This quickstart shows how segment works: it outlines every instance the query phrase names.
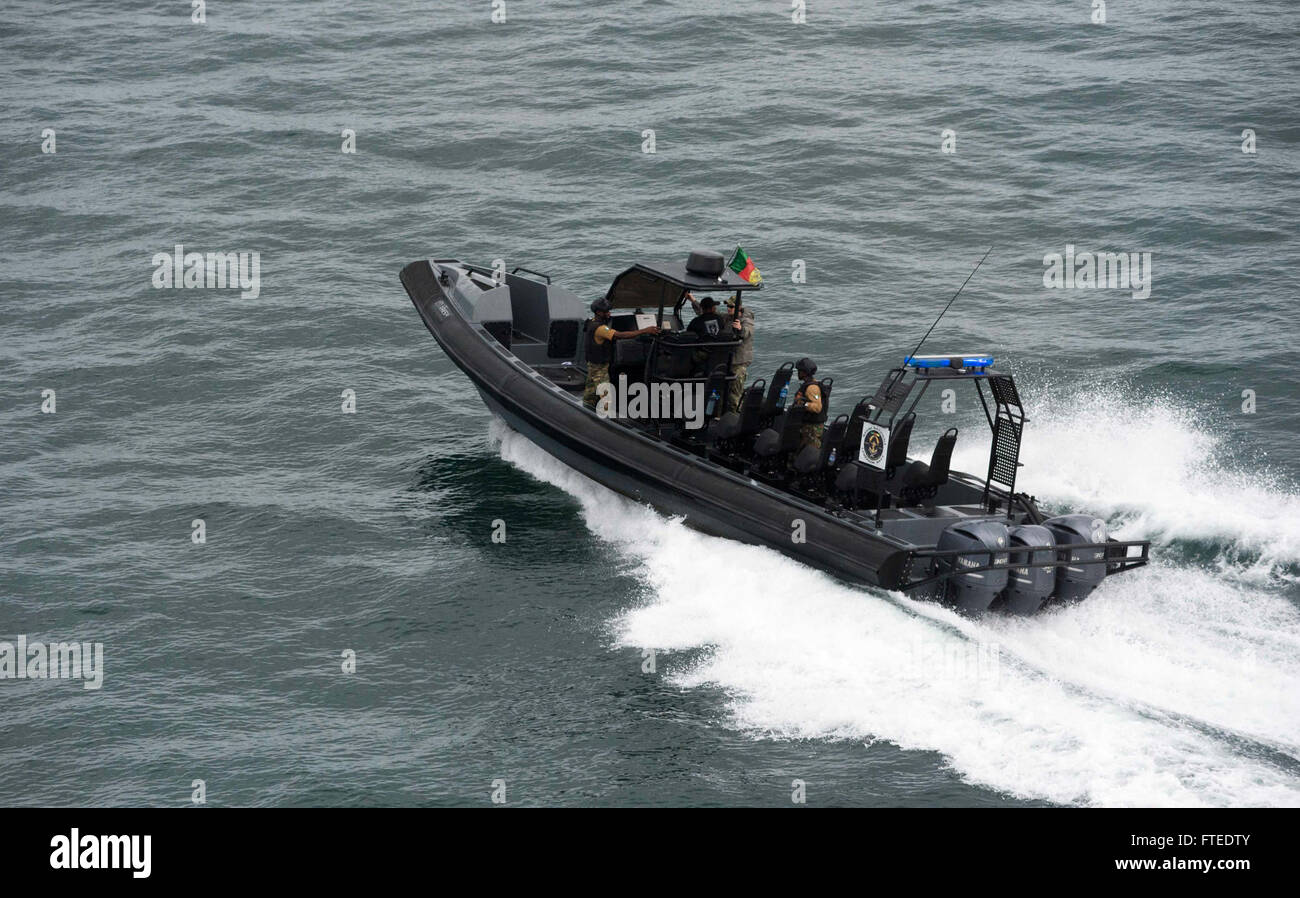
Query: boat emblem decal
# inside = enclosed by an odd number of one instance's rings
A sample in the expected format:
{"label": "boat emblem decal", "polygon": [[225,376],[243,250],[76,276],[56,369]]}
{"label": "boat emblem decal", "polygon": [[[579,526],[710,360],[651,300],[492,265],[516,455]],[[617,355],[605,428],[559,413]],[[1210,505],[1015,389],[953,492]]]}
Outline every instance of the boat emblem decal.
{"label": "boat emblem decal", "polygon": [[863,428],[859,456],[859,461],[874,468],[879,470],[884,468],[889,442],[889,429],[881,424],[869,423]]}
{"label": "boat emblem decal", "polygon": [[873,430],[868,433],[866,442],[868,455],[872,460],[878,459],[882,453],[883,447],[883,440],[879,431]]}

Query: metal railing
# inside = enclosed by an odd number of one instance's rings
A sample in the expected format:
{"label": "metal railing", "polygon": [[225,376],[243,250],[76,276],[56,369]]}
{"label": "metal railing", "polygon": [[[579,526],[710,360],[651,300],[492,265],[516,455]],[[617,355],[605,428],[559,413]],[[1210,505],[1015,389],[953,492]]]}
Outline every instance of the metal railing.
{"label": "metal railing", "polygon": [[[941,550],[929,549],[909,551],[904,562],[899,589],[907,590],[949,578],[955,575],[975,572],[1029,568],[1055,568],[1103,564],[1107,565],[1107,576],[1146,565],[1149,561],[1150,541],[1109,541],[1102,543],[1077,543],[1066,546],[1020,546],[991,551],[964,549]],[[938,559],[957,558],[988,557],[989,563],[971,566],[963,565],[915,580],[909,580],[916,561],[934,562]],[[1103,557],[1083,559],[1073,557],[1076,553],[1099,549],[1104,550]],[[996,562],[995,558],[1000,555],[1017,556],[1017,561]],[[1052,560],[1037,558],[1050,552],[1056,557]],[[1128,553],[1131,548],[1139,549],[1138,556]]]}

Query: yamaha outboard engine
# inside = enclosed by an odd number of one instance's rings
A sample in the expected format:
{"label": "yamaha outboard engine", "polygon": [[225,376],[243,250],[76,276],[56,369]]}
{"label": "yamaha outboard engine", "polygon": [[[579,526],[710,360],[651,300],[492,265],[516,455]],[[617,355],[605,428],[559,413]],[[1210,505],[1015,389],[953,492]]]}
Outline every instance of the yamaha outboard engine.
{"label": "yamaha outboard engine", "polygon": [[1055,539],[1051,530],[1041,525],[1026,524],[1009,528],[1010,562],[1027,566],[1012,568],[1008,573],[1008,584],[1004,594],[1005,610],[1013,614],[1026,615],[1035,613],[1051,595],[1056,588],[1057,570],[1054,566],[1031,566],[1035,563],[1056,561]]}
{"label": "yamaha outboard engine", "polygon": [[[1100,560],[1105,559],[1106,549],[1100,548],[1069,552],[1068,559],[1072,564],[1058,568],[1056,580],[1056,598],[1066,601],[1077,601],[1085,598],[1099,585],[1106,575],[1107,565],[1102,563],[1076,565],[1072,562]],[[1044,526],[1051,530],[1058,547],[1063,548],[1076,544],[1103,543],[1109,538],[1104,520],[1085,514],[1071,514],[1055,517],[1044,521]]]}
{"label": "yamaha outboard engine", "polygon": [[941,533],[937,550],[970,550],[971,554],[937,559],[938,572],[956,571],[946,579],[946,598],[955,603],[961,612],[974,616],[982,614],[1007,585],[1008,573],[1006,569],[961,573],[963,568],[978,567],[992,563],[1003,564],[1007,562],[1008,528],[1004,523],[997,521],[976,521],[950,526]]}

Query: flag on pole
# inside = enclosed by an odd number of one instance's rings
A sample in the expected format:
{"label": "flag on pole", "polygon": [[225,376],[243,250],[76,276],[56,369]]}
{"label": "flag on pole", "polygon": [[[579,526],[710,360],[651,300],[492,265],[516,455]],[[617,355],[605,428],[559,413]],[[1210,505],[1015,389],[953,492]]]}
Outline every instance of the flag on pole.
{"label": "flag on pole", "polygon": [[751,284],[759,284],[762,280],[761,274],[755,266],[753,261],[741,247],[737,246],[728,267]]}

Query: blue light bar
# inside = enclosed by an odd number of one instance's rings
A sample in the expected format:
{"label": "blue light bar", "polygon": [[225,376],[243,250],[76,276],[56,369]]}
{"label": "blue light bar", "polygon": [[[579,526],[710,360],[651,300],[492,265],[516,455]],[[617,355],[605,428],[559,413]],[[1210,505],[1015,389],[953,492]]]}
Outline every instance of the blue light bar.
{"label": "blue light bar", "polygon": [[994,358],[987,354],[954,354],[944,355],[936,354],[912,356],[907,357],[904,362],[905,366],[920,368],[942,368],[947,367],[967,369],[982,369],[990,367],[994,362]]}

